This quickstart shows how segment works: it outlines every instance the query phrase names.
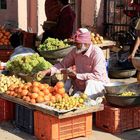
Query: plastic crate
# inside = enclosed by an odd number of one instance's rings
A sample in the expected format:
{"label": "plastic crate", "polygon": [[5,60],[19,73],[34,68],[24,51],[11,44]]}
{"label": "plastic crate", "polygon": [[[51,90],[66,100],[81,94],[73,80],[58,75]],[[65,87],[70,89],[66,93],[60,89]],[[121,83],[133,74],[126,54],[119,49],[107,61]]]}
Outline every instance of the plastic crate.
{"label": "plastic crate", "polygon": [[34,134],[34,117],[33,110],[30,109],[21,105],[17,104],[16,103],[16,107],[15,114],[16,114],[15,119],[15,125],[21,130],[30,134]]}
{"label": "plastic crate", "polygon": [[134,128],[140,128],[140,107],[136,107],[134,111]]}
{"label": "plastic crate", "polygon": [[14,119],[14,114],[15,104],[6,100],[0,98],[0,122],[5,121],[9,121]]}
{"label": "plastic crate", "polygon": [[47,114],[43,114],[42,112],[36,111],[34,113],[34,128],[35,136],[40,140],[60,140],[69,139],[82,136],[87,136],[91,134],[92,128],[92,115],[91,113],[74,117],[66,118],[62,119],[56,118],[58,117],[51,116]]}
{"label": "plastic crate", "polygon": [[[102,129],[106,131],[114,134],[115,133],[121,133],[127,130],[133,129],[137,127],[135,125],[134,127],[135,117],[134,119],[134,114],[136,110],[136,107],[120,108],[109,106],[105,105],[105,106],[104,110],[96,113],[96,125],[97,127]],[[136,113],[135,115],[140,115],[140,114]],[[140,118],[139,116],[139,120],[140,122]],[[140,106],[139,109],[140,111]]]}

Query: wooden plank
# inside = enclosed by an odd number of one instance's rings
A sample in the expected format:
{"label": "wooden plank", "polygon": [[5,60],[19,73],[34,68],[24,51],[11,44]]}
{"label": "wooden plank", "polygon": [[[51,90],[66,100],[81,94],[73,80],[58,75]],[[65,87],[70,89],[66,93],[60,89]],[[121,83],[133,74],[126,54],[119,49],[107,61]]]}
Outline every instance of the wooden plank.
{"label": "wooden plank", "polygon": [[104,105],[102,104],[100,104],[100,105],[89,107],[85,109],[81,109],[74,111],[69,112],[64,114],[59,114],[58,118],[61,119],[65,118],[72,117],[85,114],[96,112],[98,111],[102,111],[104,109]]}
{"label": "wooden plank", "polygon": [[100,111],[104,109],[104,105],[103,104],[95,106],[89,107],[84,108],[86,109],[79,109],[65,113],[60,113],[56,111],[47,109],[46,105],[43,103],[32,104],[24,101],[21,99],[10,96],[6,94],[0,94],[0,98],[16,103],[26,107],[33,110],[37,110],[43,112],[44,114],[48,114],[56,117],[60,119],[71,117],[78,116],[76,115],[81,115],[94,112]]}
{"label": "wooden plank", "polygon": [[0,98],[13,102],[21,105],[26,107],[30,109],[34,109],[34,105],[24,101],[21,99],[10,96],[6,94],[0,94]]}
{"label": "wooden plank", "polygon": [[45,114],[49,114],[59,118],[60,119],[71,117],[78,116],[76,115],[81,115],[94,112],[101,111],[104,109],[104,105],[102,104],[95,106],[87,107],[83,109],[76,109],[78,110],[75,109],[69,112],[65,113],[60,113],[56,111],[52,110],[48,110],[46,106],[43,104],[38,104],[37,106],[41,108],[39,110],[43,112]]}
{"label": "wooden plank", "polygon": [[94,44],[94,45],[102,48],[103,49],[109,48],[117,44],[116,43],[115,41],[108,40],[104,40],[102,44]]}

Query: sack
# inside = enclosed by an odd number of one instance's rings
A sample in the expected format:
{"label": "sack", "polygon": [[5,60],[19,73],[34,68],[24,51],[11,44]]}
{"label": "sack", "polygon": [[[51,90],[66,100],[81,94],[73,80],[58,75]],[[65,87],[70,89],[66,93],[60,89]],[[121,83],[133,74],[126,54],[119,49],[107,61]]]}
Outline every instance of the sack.
{"label": "sack", "polygon": [[140,30],[140,17],[137,21],[135,28],[136,30]]}

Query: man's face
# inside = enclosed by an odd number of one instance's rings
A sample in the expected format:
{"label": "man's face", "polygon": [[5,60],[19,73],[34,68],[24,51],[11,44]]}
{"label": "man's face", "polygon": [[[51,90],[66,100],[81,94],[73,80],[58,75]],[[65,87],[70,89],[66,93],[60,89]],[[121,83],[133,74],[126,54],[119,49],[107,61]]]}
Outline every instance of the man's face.
{"label": "man's face", "polygon": [[87,51],[89,47],[88,48],[89,45],[88,44],[80,43],[75,43],[76,47],[76,53],[80,53],[85,52]]}

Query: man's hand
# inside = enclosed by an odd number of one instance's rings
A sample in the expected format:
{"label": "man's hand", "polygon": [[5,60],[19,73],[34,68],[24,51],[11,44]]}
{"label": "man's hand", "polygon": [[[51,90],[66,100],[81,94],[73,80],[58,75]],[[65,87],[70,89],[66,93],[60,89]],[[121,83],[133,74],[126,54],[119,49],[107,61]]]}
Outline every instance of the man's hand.
{"label": "man's hand", "polygon": [[61,72],[62,73],[65,75],[69,76],[71,79],[76,79],[76,72],[70,69],[62,69]]}
{"label": "man's hand", "polygon": [[37,79],[41,79],[45,77],[46,75],[49,76],[50,76],[51,72],[51,70],[49,68],[48,70],[44,70],[37,73],[36,76]]}
{"label": "man's hand", "polygon": [[76,79],[76,72],[71,70],[66,74],[72,79]]}

